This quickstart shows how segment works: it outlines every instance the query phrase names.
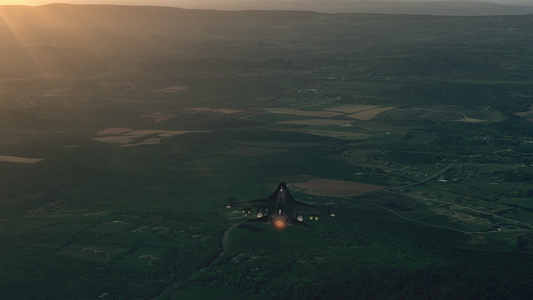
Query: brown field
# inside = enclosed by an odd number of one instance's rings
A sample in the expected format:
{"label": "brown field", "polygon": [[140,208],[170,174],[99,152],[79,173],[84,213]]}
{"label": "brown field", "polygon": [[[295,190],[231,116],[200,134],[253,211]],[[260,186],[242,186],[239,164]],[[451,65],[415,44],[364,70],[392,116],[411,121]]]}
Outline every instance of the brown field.
{"label": "brown field", "polygon": [[345,104],[347,105],[343,105],[335,107],[324,109],[325,110],[330,111],[334,111],[346,113],[346,114],[360,112],[373,109],[379,108],[379,106],[371,105],[359,105]]}
{"label": "brown field", "polygon": [[139,117],[153,119],[155,123],[159,123],[176,117],[177,116],[172,114],[158,113],[153,113],[149,114],[144,114]]}
{"label": "brown field", "polygon": [[[98,135],[108,135],[103,137],[96,137],[91,139],[102,142],[118,144],[130,144],[127,146],[140,145],[151,145],[160,143],[161,138],[165,138],[183,134],[187,133],[204,132],[210,132],[208,131],[179,131],[157,130],[145,129],[139,130],[135,130],[128,128],[109,128],[98,132]],[[142,141],[138,143],[132,144],[135,139],[144,137],[154,135],[156,136],[146,138]]]}
{"label": "brown field", "polygon": [[283,108],[264,108],[264,110],[270,113],[284,114],[295,115],[307,116],[320,117],[333,117],[342,115],[342,113],[325,111],[310,111],[298,110]]}
{"label": "brown field", "polygon": [[312,195],[320,196],[333,197],[351,197],[356,196],[370,192],[380,190],[386,187],[368,184],[347,181],[327,179],[321,178],[315,178],[305,182],[293,184],[297,187],[303,189],[305,193]]}
{"label": "brown field", "polygon": [[134,130],[124,134],[128,136],[133,135],[148,135],[165,133],[168,131],[164,130],[157,130],[144,129],[140,130]]}
{"label": "brown field", "polygon": [[186,90],[189,88],[185,86],[180,86],[174,85],[176,86],[171,86],[161,89],[157,90],[157,92],[170,93],[175,93],[181,91]]}
{"label": "brown field", "polygon": [[159,137],[170,137],[183,134],[190,133],[206,133],[211,131],[165,131],[163,132],[158,134]]}
{"label": "brown field", "polygon": [[356,140],[365,139],[371,136],[371,135],[361,133],[329,131],[323,130],[312,130],[300,129],[278,128],[272,128],[271,130],[285,131],[303,133],[311,134],[321,136],[336,138],[348,140]]}
{"label": "brown field", "polygon": [[533,121],[533,105],[531,105],[529,109],[530,109],[529,111],[519,112],[515,113],[515,116],[516,115],[529,120],[529,121]]}
{"label": "brown field", "polygon": [[122,134],[130,131],[134,129],[128,128],[108,128],[97,132],[97,135],[115,135]]}
{"label": "brown field", "polygon": [[226,114],[231,114],[240,112],[243,110],[227,109],[214,109],[206,107],[195,107],[191,108],[187,108],[186,110],[198,112],[216,112]]}
{"label": "brown field", "polygon": [[11,162],[18,163],[31,164],[39,162],[43,160],[44,159],[34,158],[29,158],[12,156],[0,155],[0,162]]}
{"label": "brown field", "polygon": [[154,137],[150,137],[138,143],[134,144],[121,145],[120,147],[125,147],[143,145],[149,145],[160,144],[161,138]]}
{"label": "brown field", "polygon": [[134,138],[142,137],[142,135],[139,135],[135,136],[112,136],[100,137],[92,138],[92,140],[108,143],[119,144],[128,144],[133,142]]}
{"label": "brown field", "polygon": [[349,120],[327,119],[306,119],[304,120],[295,120],[278,122],[275,124],[289,124],[300,125],[321,126],[340,125],[345,124],[349,124],[353,122]]}
{"label": "brown field", "polygon": [[355,119],[362,120],[370,120],[376,116],[377,114],[396,108],[394,107],[380,107],[378,108],[371,109],[369,110],[363,111],[348,115],[348,117]]}
{"label": "brown field", "polygon": [[242,146],[238,146],[233,149],[229,151],[226,152],[226,154],[240,155],[251,156],[259,156],[276,153],[282,152],[286,151],[286,149],[280,148],[268,148],[258,147]]}

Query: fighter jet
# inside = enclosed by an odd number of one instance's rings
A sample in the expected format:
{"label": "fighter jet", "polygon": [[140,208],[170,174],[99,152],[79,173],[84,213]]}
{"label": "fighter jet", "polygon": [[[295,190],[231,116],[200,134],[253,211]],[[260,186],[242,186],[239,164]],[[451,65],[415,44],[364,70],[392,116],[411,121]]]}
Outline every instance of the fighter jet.
{"label": "fighter jet", "polygon": [[231,199],[226,208],[230,208],[234,205],[244,205],[242,212],[245,215],[250,215],[253,208],[257,208],[256,218],[245,221],[251,223],[260,222],[271,223],[275,229],[282,231],[289,225],[299,225],[309,227],[311,226],[303,222],[304,214],[309,214],[309,220],[318,220],[318,215],[328,213],[332,217],[336,216],[331,207],[329,211],[296,201],[291,195],[285,183],[281,182],[272,195],[264,199],[240,202],[234,202],[234,198]]}

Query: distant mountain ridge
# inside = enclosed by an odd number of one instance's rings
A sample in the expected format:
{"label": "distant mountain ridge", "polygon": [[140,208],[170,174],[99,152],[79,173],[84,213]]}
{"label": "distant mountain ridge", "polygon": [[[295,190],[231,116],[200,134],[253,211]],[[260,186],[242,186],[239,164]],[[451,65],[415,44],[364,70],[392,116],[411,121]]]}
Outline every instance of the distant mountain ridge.
{"label": "distant mountain ridge", "polygon": [[[271,1],[257,0],[207,0],[203,1],[181,0],[123,0],[119,4],[132,5],[177,7],[189,9],[241,10],[286,10],[311,11],[325,13],[368,13],[391,14],[434,15],[469,16],[498,15],[522,15],[533,14],[533,2],[519,0],[515,0],[510,3],[506,1],[490,0],[449,0],[380,0],[376,1],[366,0],[278,0]],[[84,0],[71,0],[70,3],[83,4],[104,4],[105,0],[88,1]]]}
{"label": "distant mountain ridge", "polygon": [[327,13],[369,13],[392,14],[437,15],[470,16],[493,15],[514,15],[533,14],[533,4],[529,6],[513,4],[499,4],[488,2],[454,1],[362,1],[348,1],[342,0],[332,1],[310,0],[302,1],[263,1],[241,2],[232,2],[216,4],[212,4],[203,6],[200,4],[185,6],[187,8],[211,8],[225,10],[299,10],[320,12]]}
{"label": "distant mountain ridge", "polygon": [[[265,10],[231,11],[195,9],[187,9],[175,7],[147,6],[103,5],[50,4],[36,7],[0,5],[0,15],[5,17],[0,19],[0,28],[7,24],[7,33],[10,26],[21,26],[25,28],[62,28],[81,29],[96,32],[101,36],[111,35],[115,32],[133,32],[137,34],[159,34],[167,31],[176,34],[177,27],[184,30],[179,31],[179,35],[186,35],[187,29],[202,30],[209,29],[201,32],[217,32],[221,30],[230,28],[241,32],[248,31],[251,27],[258,28],[275,24],[304,22],[300,24],[312,23],[319,19],[334,23],[341,22],[341,15],[321,13],[313,11]],[[424,19],[436,17],[447,17],[418,14],[384,14],[370,13],[395,18]],[[516,16],[531,20],[529,15]],[[362,17],[367,13],[353,14]],[[44,17],[46,22],[41,21]]]}

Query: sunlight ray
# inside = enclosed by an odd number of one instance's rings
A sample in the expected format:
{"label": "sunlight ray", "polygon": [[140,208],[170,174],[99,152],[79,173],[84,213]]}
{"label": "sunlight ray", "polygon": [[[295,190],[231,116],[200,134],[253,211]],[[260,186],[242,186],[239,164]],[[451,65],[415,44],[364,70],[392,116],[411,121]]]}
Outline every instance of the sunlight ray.
{"label": "sunlight ray", "polygon": [[[10,7],[0,11],[0,17],[8,30],[7,34],[11,36],[5,37],[3,43],[6,46],[17,47],[31,62],[31,63],[36,70],[38,74],[32,74],[36,77],[43,77],[50,85],[55,86],[55,85],[49,74],[39,59],[38,56],[36,45],[30,41],[35,37],[31,30],[27,30],[31,28],[22,22],[34,23],[39,19],[37,15],[33,13],[29,16],[18,7]],[[12,44],[5,40],[12,39]]]}

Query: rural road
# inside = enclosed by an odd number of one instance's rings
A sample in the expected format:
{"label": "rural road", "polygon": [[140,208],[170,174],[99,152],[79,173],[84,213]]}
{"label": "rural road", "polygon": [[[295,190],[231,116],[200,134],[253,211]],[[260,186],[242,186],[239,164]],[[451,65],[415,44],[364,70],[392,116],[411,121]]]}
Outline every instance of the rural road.
{"label": "rural road", "polygon": [[224,233],[222,240],[223,251],[222,249],[222,251],[217,258],[217,259],[213,260],[215,261],[222,257],[225,253],[227,249],[227,242],[229,235],[230,232],[237,227],[244,223],[246,220],[234,224],[227,229]]}

